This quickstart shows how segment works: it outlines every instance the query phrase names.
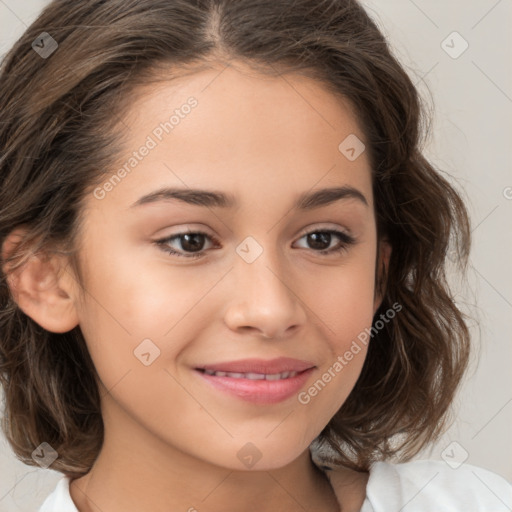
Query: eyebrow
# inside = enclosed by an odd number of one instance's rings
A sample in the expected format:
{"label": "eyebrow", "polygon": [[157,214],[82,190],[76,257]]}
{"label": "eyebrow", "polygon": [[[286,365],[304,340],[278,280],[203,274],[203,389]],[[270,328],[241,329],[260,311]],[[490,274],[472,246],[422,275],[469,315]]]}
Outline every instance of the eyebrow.
{"label": "eyebrow", "polygon": [[[195,189],[172,188],[164,187],[141,197],[130,206],[130,208],[162,201],[178,200],[188,204],[206,207],[231,208],[237,206],[237,202],[234,196],[218,191]],[[366,198],[362,192],[355,188],[350,186],[341,186],[343,187],[326,188],[304,193],[299,196],[294,204],[294,209],[303,210],[310,210],[324,206],[340,200],[356,199],[365,205],[369,206]]]}

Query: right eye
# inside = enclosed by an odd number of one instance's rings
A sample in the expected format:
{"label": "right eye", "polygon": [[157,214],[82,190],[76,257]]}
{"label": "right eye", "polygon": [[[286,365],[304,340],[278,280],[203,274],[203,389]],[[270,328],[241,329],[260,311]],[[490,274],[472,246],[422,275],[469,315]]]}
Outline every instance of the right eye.
{"label": "right eye", "polygon": [[[205,239],[210,239],[218,245],[218,240],[211,236],[203,232],[187,231],[189,232],[178,233],[166,238],[155,241],[161,250],[169,254],[187,258],[198,258],[205,255],[203,250],[205,243]],[[168,245],[176,240],[181,246],[181,250],[177,250]]]}

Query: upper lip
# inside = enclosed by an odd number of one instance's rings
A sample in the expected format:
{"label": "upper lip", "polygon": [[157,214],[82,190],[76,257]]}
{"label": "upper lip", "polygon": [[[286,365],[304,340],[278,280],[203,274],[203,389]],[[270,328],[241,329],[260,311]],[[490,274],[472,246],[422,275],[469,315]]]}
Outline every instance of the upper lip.
{"label": "upper lip", "polygon": [[234,361],[214,363],[199,367],[196,369],[236,373],[248,373],[275,374],[294,371],[299,372],[315,367],[313,363],[306,361],[284,357],[280,357],[272,360],[256,359],[246,359]]}

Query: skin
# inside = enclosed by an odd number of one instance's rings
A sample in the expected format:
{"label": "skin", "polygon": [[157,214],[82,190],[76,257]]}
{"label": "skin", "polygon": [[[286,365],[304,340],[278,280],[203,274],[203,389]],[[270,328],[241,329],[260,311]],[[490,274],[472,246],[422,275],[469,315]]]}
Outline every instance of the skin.
{"label": "skin", "polygon": [[[219,65],[175,81],[145,86],[123,120],[129,128],[127,151],[118,160],[124,163],[161,121],[167,120],[192,95],[199,105],[138,164],[136,168],[100,200],[91,194],[86,198],[80,258],[85,278],[83,295],[65,257],[32,258],[21,271],[8,279],[16,299],[23,311],[49,331],[65,332],[79,324],[100,378],[105,435],[104,447],[89,474],[71,483],[71,496],[81,512],[155,510],[241,511],[257,502],[259,511],[339,510],[326,476],[311,463],[308,447],[344,402],[360,374],[366,352],[365,346],[330,383],[304,406],[295,396],[274,405],[253,404],[212,388],[192,369],[203,364],[254,357],[266,359],[285,356],[313,362],[316,367],[303,389],[307,390],[350,346],[359,333],[369,327],[382,298],[375,294],[375,271],[378,257],[387,265],[391,249],[386,243],[377,244],[370,166],[366,152],[351,162],[337,148],[349,134],[365,137],[350,107],[312,79],[294,75],[269,78],[233,62],[227,69]],[[232,208],[208,208],[176,201],[162,201],[131,208],[133,202],[163,186],[209,189],[232,194],[239,204]],[[348,185],[360,190],[369,205],[350,197],[306,212],[291,209],[296,198],[304,192]],[[219,244],[204,238],[203,256],[194,260],[167,254],[153,242],[189,230],[215,237]],[[357,241],[340,253],[321,255],[304,234],[304,229],[318,233],[330,228],[350,233]],[[360,510],[368,475],[345,470],[342,510]],[[134,356],[134,351],[147,337],[160,349],[160,355],[147,367]],[[248,264],[235,250],[250,235],[264,250],[256,260]],[[245,467],[236,454],[250,441],[262,457],[251,469]],[[178,238],[166,245],[186,254],[186,241]],[[4,255],[14,246],[14,232],[4,245]],[[340,240],[335,235],[322,248],[339,246]]]}

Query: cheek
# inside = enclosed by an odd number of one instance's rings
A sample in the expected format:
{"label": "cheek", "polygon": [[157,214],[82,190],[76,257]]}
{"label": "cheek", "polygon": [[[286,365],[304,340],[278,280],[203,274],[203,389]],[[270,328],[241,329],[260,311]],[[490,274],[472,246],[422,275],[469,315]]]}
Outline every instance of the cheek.
{"label": "cheek", "polygon": [[207,265],[191,266],[178,266],[175,259],[170,261],[175,264],[165,262],[166,255],[153,252],[150,258],[146,252],[159,250],[149,247],[147,251],[141,251],[140,260],[116,269],[108,301],[116,303],[119,315],[129,331],[140,337],[153,337],[168,340],[174,338],[174,333],[182,329],[185,323],[190,327],[199,326],[198,322],[204,315],[205,303],[216,291],[216,286],[230,268],[226,265],[211,267]]}
{"label": "cheek", "polygon": [[323,429],[344,403],[354,387],[363,367],[367,353],[369,343],[371,339],[369,335],[372,323],[372,307],[361,303],[361,309],[349,314],[350,308],[344,310],[342,305],[337,316],[333,315],[330,324],[335,326],[335,334],[329,330],[325,330],[325,337],[329,345],[329,354],[318,368],[316,376],[299,394],[297,398],[298,402],[307,412],[310,432],[317,432]]}
{"label": "cheek", "polygon": [[316,379],[301,391],[297,397],[298,407],[303,409],[303,413],[307,418],[308,430],[314,438],[322,430],[339,410],[351,392],[360,374],[366,353],[366,347],[362,345],[357,348],[358,353],[354,354],[349,350],[352,355],[350,361],[346,359],[345,354],[329,362],[320,368]]}
{"label": "cheek", "polygon": [[314,429],[322,428],[343,404],[355,385],[364,363],[370,338],[369,333],[372,325],[374,304],[374,261],[370,258],[362,257],[352,263],[339,268],[338,272],[328,275],[316,274],[316,285],[308,293],[308,297],[320,322],[323,337],[327,343],[329,354],[324,360],[318,372],[317,378],[306,387],[298,398],[298,402],[306,409],[310,411],[310,417],[315,419]]}
{"label": "cheek", "polygon": [[375,283],[375,273],[374,260],[359,254],[356,258],[336,269],[322,270],[315,273],[314,281],[310,281],[301,293],[307,298],[307,303],[311,308],[314,314],[311,319],[319,319],[323,335],[328,342],[334,356],[344,352],[353,340],[366,328],[370,327],[373,319]]}
{"label": "cheek", "polygon": [[[115,247],[104,245],[104,251],[90,253],[85,307],[79,311],[80,325],[92,359],[102,383],[106,389],[117,387],[122,380],[135,378],[146,385],[129,392],[133,400],[137,402],[137,395],[148,393],[142,388],[149,386],[159,389],[172,387],[171,377],[163,370],[166,369],[175,374],[180,355],[211,321],[208,315],[215,310],[208,298],[209,293],[222,276],[223,272],[179,268],[168,266],[158,257],[158,263],[149,267],[142,250],[140,257],[128,257],[129,251],[115,251]],[[94,254],[110,254],[109,258],[94,258]],[[179,386],[175,391],[179,394]]]}

